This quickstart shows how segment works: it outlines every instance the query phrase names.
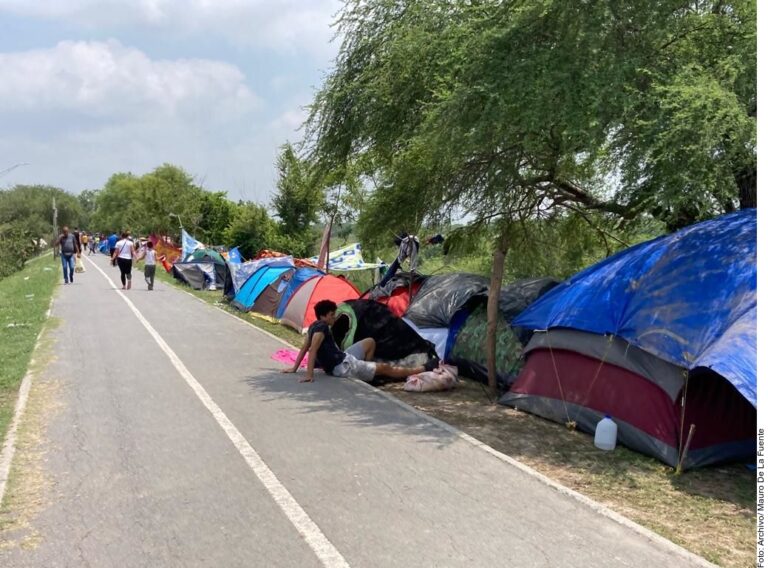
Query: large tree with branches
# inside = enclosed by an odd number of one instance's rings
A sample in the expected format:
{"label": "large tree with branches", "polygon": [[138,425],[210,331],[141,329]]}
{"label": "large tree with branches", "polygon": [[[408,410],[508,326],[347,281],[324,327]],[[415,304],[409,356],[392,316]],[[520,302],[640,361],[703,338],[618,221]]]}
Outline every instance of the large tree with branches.
{"label": "large tree with branches", "polygon": [[469,219],[469,230],[491,231],[496,242],[489,304],[488,362],[494,362],[497,301],[506,254],[514,245],[518,224],[576,215],[606,239],[619,240],[611,229],[651,213],[671,229],[741,206],[755,206],[756,29],[754,1],[682,1],[662,0],[571,2],[564,0],[473,1],[431,0],[349,0],[337,23],[342,45],[335,67],[316,97],[308,125],[308,146],[317,165],[330,169],[353,163],[374,189],[360,218],[364,233],[374,225],[381,234],[407,226],[413,230],[454,210]]}

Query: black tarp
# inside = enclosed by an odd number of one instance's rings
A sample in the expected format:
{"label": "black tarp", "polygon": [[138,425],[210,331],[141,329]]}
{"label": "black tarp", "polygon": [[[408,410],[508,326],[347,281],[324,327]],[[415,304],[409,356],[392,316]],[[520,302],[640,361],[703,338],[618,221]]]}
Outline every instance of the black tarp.
{"label": "black tarp", "polygon": [[[372,300],[352,300],[344,303],[351,307],[355,315],[356,321],[356,329],[353,341],[356,342],[369,337],[376,341],[375,358],[386,360],[396,360],[404,358],[415,353],[425,353],[435,357],[434,345],[421,337],[418,333],[401,319],[393,315],[386,306]],[[332,331],[337,343],[341,343],[349,328],[349,320],[341,316],[332,326]]]}
{"label": "black tarp", "polygon": [[454,314],[474,296],[488,290],[489,280],[479,275],[464,273],[452,273],[454,274],[438,275],[432,276],[424,283],[416,297],[415,296],[405,316],[420,328],[443,328],[448,327]]}
{"label": "black tarp", "polygon": [[499,300],[499,309],[507,323],[511,325],[515,317],[541,296],[559,284],[559,281],[548,277],[519,280],[501,289]]}

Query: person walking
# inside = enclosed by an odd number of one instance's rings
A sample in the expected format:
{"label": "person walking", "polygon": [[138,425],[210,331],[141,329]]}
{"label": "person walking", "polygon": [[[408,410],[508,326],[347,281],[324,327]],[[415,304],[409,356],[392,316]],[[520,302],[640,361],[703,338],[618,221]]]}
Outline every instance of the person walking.
{"label": "person walking", "polygon": [[109,236],[107,240],[108,244],[109,254],[111,258],[114,258],[114,253],[118,239],[117,235],[114,232],[113,234]]}
{"label": "person walking", "polygon": [[145,280],[148,286],[149,291],[153,290],[156,267],[156,253],[152,242],[148,240],[143,250],[137,258],[138,261],[143,258],[145,259],[144,274]]}
{"label": "person walking", "polygon": [[132,263],[136,255],[133,243],[128,232],[123,232],[121,236],[121,240],[117,241],[112,259],[117,261],[121,275],[122,290],[131,289],[131,277]]}
{"label": "person walking", "polygon": [[59,246],[65,285],[73,282],[75,267],[75,258],[80,252],[80,244],[74,234],[70,232],[68,226],[63,226],[62,233],[58,237],[56,243]]}
{"label": "person walking", "polygon": [[98,235],[92,234],[89,239],[89,250],[88,255],[90,256],[94,254],[99,243],[99,239]]}

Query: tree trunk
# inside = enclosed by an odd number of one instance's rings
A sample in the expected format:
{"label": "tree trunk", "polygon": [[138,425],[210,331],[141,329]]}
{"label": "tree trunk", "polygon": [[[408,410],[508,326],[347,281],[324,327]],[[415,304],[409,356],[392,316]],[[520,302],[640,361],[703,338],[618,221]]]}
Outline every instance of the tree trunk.
{"label": "tree trunk", "polygon": [[757,208],[757,172],[755,167],[746,167],[739,172],[735,176],[736,181],[739,188],[739,201],[740,209],[753,208]]}
{"label": "tree trunk", "polygon": [[495,393],[497,388],[496,365],[496,334],[499,309],[499,299],[506,255],[509,247],[506,231],[502,229],[502,233],[497,241],[493,257],[493,265],[487,307],[487,320],[486,353],[489,388]]}

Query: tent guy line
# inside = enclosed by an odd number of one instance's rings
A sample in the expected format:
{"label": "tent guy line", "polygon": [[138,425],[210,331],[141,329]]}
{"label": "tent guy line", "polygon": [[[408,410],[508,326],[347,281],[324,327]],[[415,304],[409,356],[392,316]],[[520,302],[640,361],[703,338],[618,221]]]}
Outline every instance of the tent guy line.
{"label": "tent guy line", "polygon": [[297,531],[308,544],[323,566],[330,568],[348,568],[349,564],[341,554],[276,476],[265,462],[192,374],[177,355],[127,296],[120,290],[109,276],[91,259],[86,257],[89,263],[101,273],[115,291],[125,302],[150,335],[169,359],[178,372],[227,435],[246,462]]}

